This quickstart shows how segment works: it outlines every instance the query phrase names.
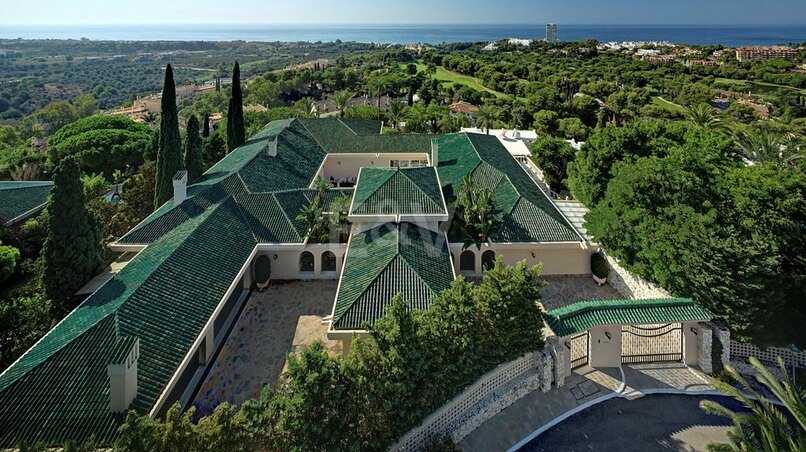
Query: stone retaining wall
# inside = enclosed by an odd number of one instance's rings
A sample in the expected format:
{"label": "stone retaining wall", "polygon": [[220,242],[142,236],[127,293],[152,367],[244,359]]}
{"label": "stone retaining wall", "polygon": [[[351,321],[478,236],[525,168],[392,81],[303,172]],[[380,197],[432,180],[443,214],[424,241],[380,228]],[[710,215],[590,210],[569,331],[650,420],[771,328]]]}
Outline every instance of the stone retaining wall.
{"label": "stone retaining wall", "polygon": [[622,295],[626,299],[670,298],[671,296],[666,290],[632,273],[620,266],[616,259],[610,256],[603,250],[600,251],[605,256],[610,268],[610,272],[608,276],[608,283]]}
{"label": "stone retaining wall", "polygon": [[713,336],[713,331],[707,323],[700,323],[699,333],[697,337],[698,347],[698,367],[704,372],[711,375],[713,372],[712,358]]}
{"label": "stone retaining wall", "polygon": [[[557,347],[561,347],[554,338],[548,338],[544,350],[532,352],[522,357],[499,366],[481,377],[474,383],[425,419],[420,425],[406,434],[390,449],[394,451],[415,451],[421,449],[434,439],[449,436],[457,443],[479,426],[527,394],[537,389],[547,393],[555,379],[555,363],[552,351]],[[557,382],[562,385],[562,379]]]}

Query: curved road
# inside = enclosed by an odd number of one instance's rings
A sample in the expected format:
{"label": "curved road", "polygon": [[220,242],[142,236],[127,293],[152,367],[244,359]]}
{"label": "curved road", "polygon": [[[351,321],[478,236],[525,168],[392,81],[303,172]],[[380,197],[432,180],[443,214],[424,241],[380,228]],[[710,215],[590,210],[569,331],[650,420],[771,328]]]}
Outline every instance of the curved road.
{"label": "curved road", "polygon": [[743,406],[732,398],[715,396],[650,395],[632,401],[621,398],[615,398],[593,406],[569,418],[535,438],[523,447],[521,451],[544,451],[548,452],[571,451],[644,451],[665,450],[696,451],[705,450],[709,442],[726,440],[725,432],[731,423],[727,418],[705,414],[699,407],[699,401],[706,399],[715,400],[731,409],[738,410]]}

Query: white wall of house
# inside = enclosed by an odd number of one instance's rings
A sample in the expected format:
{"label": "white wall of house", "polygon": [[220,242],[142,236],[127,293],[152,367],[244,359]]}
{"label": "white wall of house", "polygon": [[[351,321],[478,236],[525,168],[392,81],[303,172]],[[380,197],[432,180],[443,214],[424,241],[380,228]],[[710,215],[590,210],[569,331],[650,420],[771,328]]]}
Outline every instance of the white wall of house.
{"label": "white wall of house", "polygon": [[684,363],[688,365],[695,366],[698,364],[698,336],[700,333],[700,329],[699,322],[684,322],[682,325],[683,341]]}
{"label": "white wall of house", "polygon": [[[567,275],[590,274],[590,255],[596,251],[593,247],[582,246],[578,243],[558,244],[518,244],[517,246],[500,244],[483,244],[480,250],[474,246],[462,251],[462,244],[450,244],[456,271],[467,276],[480,276],[482,267],[482,256],[487,250],[501,255],[505,264],[512,265],[524,260],[530,265],[543,264],[542,275]],[[471,252],[475,254],[475,269],[471,271],[463,270],[461,266],[461,256],[463,252]]]}
{"label": "white wall of house", "polygon": [[361,167],[390,167],[392,160],[417,160],[428,161],[429,157],[427,153],[380,153],[378,154],[329,154],[325,159],[318,175],[322,176],[326,181],[330,178],[357,177]]}
{"label": "white wall of house", "polygon": [[[271,259],[271,279],[337,279],[343,264],[343,258],[347,248],[347,244],[311,244],[294,249],[266,249],[258,251],[258,255],[265,254]],[[313,254],[314,260],[314,268],[312,272],[300,272],[300,259],[303,252],[309,252]],[[336,257],[336,267],[335,271],[325,271],[322,266],[323,258],[323,254],[327,251],[333,252]]]}

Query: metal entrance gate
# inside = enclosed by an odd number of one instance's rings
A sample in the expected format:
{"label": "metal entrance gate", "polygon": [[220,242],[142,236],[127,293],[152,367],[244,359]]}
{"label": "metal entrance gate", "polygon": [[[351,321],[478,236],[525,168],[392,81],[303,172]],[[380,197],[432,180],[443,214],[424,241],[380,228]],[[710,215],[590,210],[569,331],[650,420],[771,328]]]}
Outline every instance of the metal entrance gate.
{"label": "metal entrance gate", "polygon": [[625,364],[638,363],[682,361],[683,357],[682,324],[678,323],[639,326],[626,325],[622,326],[622,351],[621,362]]}
{"label": "metal entrance gate", "polygon": [[587,331],[571,338],[568,346],[570,350],[570,362],[571,370],[589,364],[589,336]]}

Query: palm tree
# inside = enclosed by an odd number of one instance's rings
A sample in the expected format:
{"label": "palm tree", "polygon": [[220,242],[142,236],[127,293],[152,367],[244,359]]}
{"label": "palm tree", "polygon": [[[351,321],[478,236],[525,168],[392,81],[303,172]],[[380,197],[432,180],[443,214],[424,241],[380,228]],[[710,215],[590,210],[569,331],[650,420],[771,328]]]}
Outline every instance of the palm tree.
{"label": "palm tree", "polygon": [[149,110],[143,117],[143,121],[147,124],[151,124],[155,123],[158,118],[158,116]]}
{"label": "palm tree", "polygon": [[296,102],[294,105],[300,112],[301,117],[313,117],[314,100],[310,97],[304,97]]}
{"label": "palm tree", "polygon": [[486,242],[498,226],[500,221],[499,212],[495,204],[492,192],[487,188],[480,187],[474,182],[471,174],[467,174],[460,183],[457,191],[456,210],[460,232],[465,238],[464,249],[474,244],[479,250],[482,243]]}
{"label": "palm tree", "polygon": [[405,128],[407,132],[421,133],[426,132],[428,120],[426,114],[426,108],[423,103],[418,103],[406,110],[406,126]]}
{"label": "palm tree", "polygon": [[720,380],[712,379],[713,387],[743,403],[749,411],[737,413],[714,401],[704,399],[699,406],[707,413],[724,416],[732,419],[733,427],[728,432],[728,444],[709,444],[709,450],[722,451],[776,451],[780,450],[797,451],[806,450],[806,394],[798,388],[790,377],[782,360],[778,357],[778,364],[784,380],[780,382],[756,359],[752,357],[748,360],[757,372],[756,379],[776,397],[788,413],[784,413],[780,408],[769,402],[760,394],[731,366],[725,366],[727,374],[742,387],[737,387]]}
{"label": "palm tree", "polygon": [[477,126],[480,128],[485,129],[486,134],[489,134],[489,129],[493,127],[494,123],[497,118],[497,113],[493,107],[488,105],[480,106],[477,113]]}
{"label": "palm tree", "polygon": [[790,166],[804,157],[801,147],[801,143],[793,136],[785,137],[765,132],[753,134],[741,132],[734,135],[734,139],[741,155],[746,160],[755,164],[760,164],[769,163],[778,166]]}
{"label": "palm tree", "polygon": [[685,107],[685,111],[684,114],[688,122],[697,128],[711,130],[721,133],[728,133],[730,130],[726,123],[714,116],[712,107],[707,104],[701,104],[695,107]]}
{"label": "palm tree", "polygon": [[[338,242],[343,243],[347,241],[349,234],[349,230],[347,227],[347,216],[351,202],[351,197],[342,195],[333,199],[330,206],[330,215],[329,222],[331,231],[335,231],[338,235]],[[330,235],[335,238],[335,234]]]}
{"label": "palm tree", "polygon": [[405,103],[400,99],[392,99],[388,110],[387,115],[394,129],[397,130],[400,122],[403,118],[405,106]]}
{"label": "palm tree", "polygon": [[344,111],[347,106],[349,102],[356,94],[347,90],[340,90],[335,92],[331,98],[336,105],[337,110],[339,110],[339,117],[344,118]]}
{"label": "palm tree", "polygon": [[323,211],[322,206],[316,198],[308,204],[301,207],[296,219],[296,220],[304,223],[306,228],[306,235],[309,241],[316,243],[322,241],[323,232],[321,227],[322,223]]}

